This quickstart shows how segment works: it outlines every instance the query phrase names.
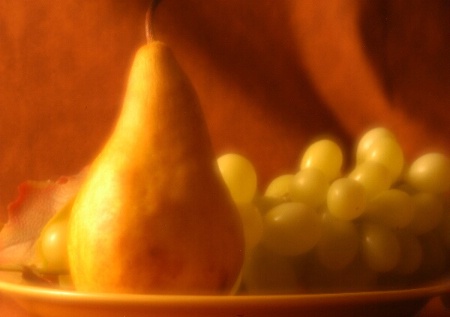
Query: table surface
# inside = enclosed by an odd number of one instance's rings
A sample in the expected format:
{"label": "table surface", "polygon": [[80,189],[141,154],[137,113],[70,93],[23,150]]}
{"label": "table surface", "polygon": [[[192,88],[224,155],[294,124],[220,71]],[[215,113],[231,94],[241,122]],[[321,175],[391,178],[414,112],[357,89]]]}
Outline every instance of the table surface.
{"label": "table surface", "polygon": [[[439,298],[432,298],[428,303],[420,312],[416,317],[450,317],[450,309],[448,309],[444,306]],[[31,314],[29,314],[7,297],[0,295],[0,316],[17,317],[36,317]]]}

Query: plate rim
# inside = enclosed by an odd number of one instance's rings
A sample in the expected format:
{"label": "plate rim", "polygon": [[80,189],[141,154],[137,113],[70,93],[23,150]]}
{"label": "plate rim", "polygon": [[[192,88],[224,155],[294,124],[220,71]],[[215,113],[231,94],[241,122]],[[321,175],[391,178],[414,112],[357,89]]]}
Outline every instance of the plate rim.
{"label": "plate rim", "polygon": [[39,300],[49,300],[61,302],[82,303],[86,305],[90,304],[117,305],[156,305],[161,307],[171,305],[209,306],[214,305],[286,305],[290,306],[305,305],[313,305],[327,303],[337,303],[341,304],[347,302],[355,303],[360,302],[387,302],[426,299],[450,293],[450,276],[446,276],[424,285],[411,288],[382,290],[359,292],[325,293],[257,295],[171,295],[147,294],[101,293],[88,293],[24,284],[19,281],[7,281],[2,274],[0,278],[0,294],[16,298]]}

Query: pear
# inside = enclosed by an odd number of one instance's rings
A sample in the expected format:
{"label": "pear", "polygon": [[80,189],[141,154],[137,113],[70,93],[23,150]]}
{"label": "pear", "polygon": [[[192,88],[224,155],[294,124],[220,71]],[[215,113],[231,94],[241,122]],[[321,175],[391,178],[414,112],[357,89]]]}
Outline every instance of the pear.
{"label": "pear", "polygon": [[80,291],[91,292],[165,294],[226,294],[231,290],[239,275],[243,260],[244,241],[242,224],[235,206],[220,176],[204,118],[195,91],[170,50],[164,43],[154,41],[138,49],[132,66],[122,109],[115,127],[105,145],[93,162],[74,202],[69,223],[68,244],[69,265],[75,288]]}

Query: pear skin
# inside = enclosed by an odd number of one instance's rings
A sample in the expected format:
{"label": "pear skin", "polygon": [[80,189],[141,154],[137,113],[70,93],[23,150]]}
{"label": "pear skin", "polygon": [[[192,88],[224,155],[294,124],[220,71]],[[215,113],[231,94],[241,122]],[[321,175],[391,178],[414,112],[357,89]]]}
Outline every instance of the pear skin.
{"label": "pear skin", "polygon": [[132,65],[122,109],[115,127],[109,139],[92,164],[85,181],[75,199],[70,219],[68,243],[69,264],[75,288],[80,291],[97,292],[162,294],[226,294],[231,290],[239,275],[242,266],[244,245],[242,225],[238,213],[220,176],[206,126],[197,96],[189,80],[176,61],[170,49],[163,43],[154,41],[139,49]]}

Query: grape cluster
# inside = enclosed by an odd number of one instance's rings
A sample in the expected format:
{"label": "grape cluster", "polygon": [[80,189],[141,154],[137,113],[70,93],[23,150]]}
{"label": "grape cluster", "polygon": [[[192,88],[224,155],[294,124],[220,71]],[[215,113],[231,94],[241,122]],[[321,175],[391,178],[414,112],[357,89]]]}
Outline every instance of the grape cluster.
{"label": "grape cluster", "polygon": [[449,207],[450,177],[450,160],[444,154],[436,152],[424,154],[409,164],[405,160],[402,148],[393,133],[386,128],[378,127],[368,131],[357,141],[352,167],[344,171],[344,153],[338,143],[330,139],[322,139],[311,144],[301,156],[297,170],[293,173],[280,175],[272,180],[265,190],[260,193],[257,183],[257,173],[249,160],[238,154],[226,154],[218,158],[219,170],[240,212],[244,228],[246,244],[246,259],[242,274],[242,291],[255,294],[314,292],[337,292],[369,290],[392,287],[406,287],[438,277],[445,273],[450,257],[450,214]]}

